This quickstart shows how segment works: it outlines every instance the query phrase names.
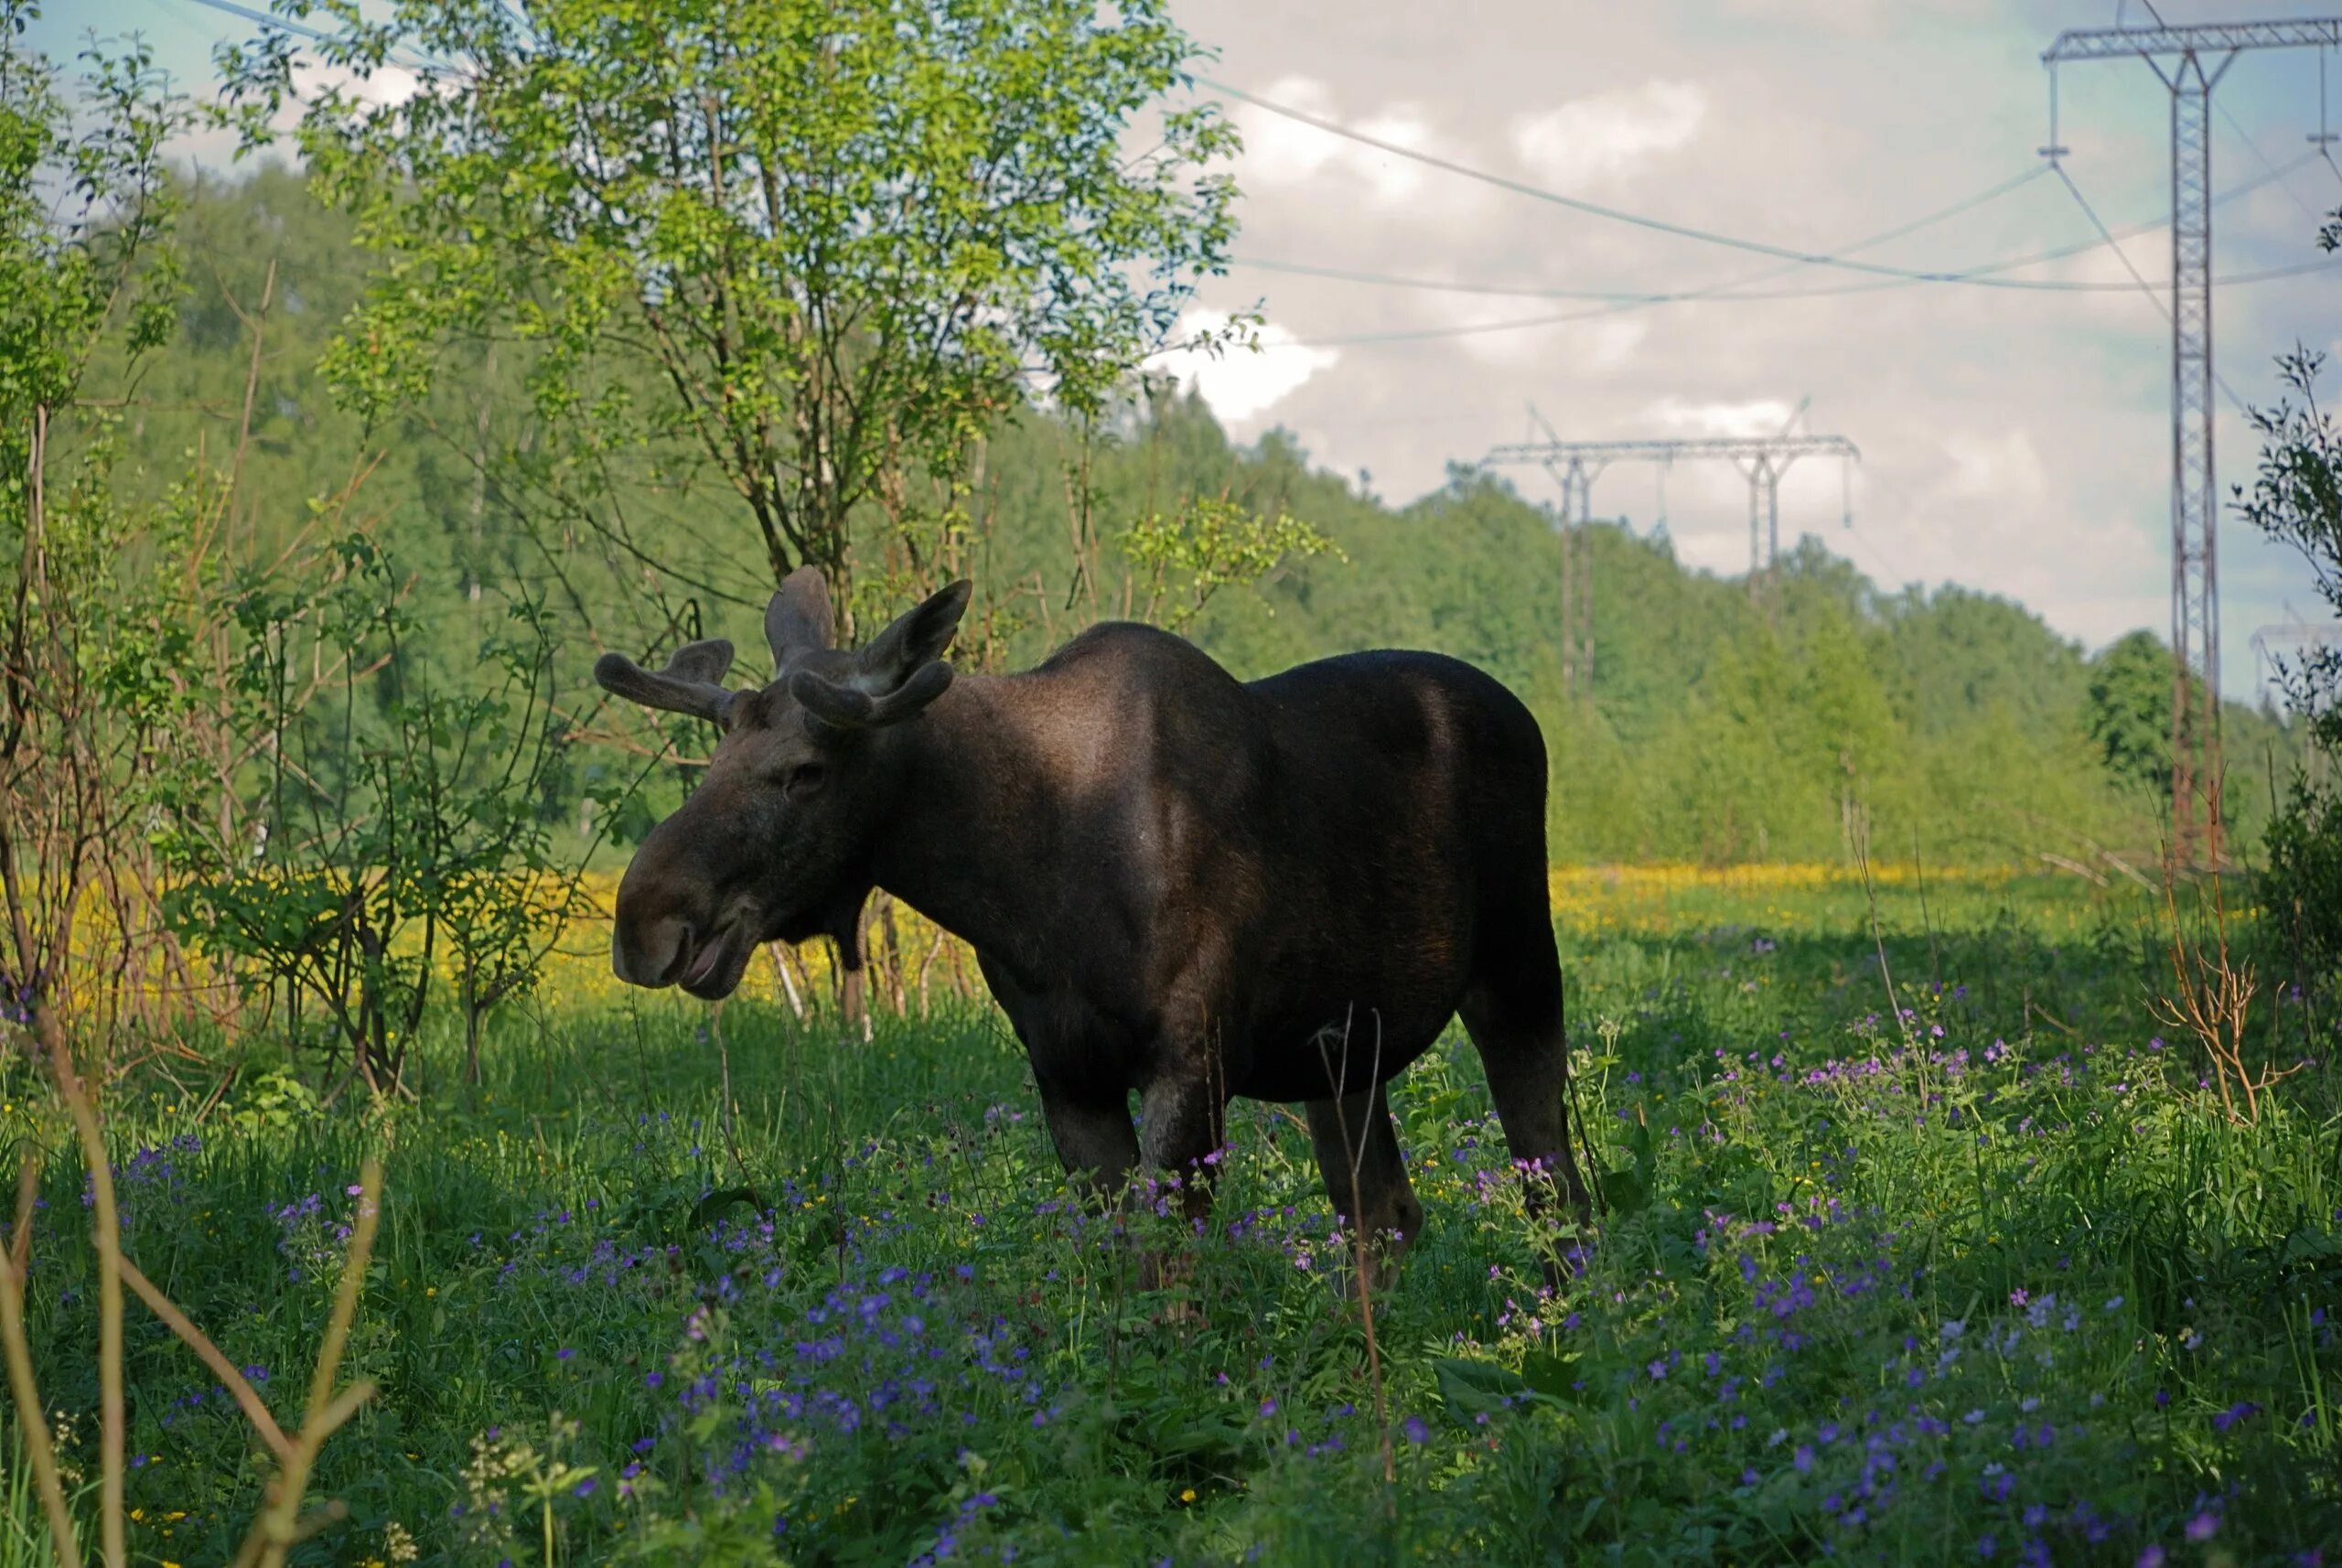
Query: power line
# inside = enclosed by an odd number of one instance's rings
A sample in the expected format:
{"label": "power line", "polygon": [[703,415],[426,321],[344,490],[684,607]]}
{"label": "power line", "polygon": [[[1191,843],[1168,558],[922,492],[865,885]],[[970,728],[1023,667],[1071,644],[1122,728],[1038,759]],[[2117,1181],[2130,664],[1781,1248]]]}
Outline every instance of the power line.
{"label": "power line", "polygon": [[268,28],[288,32],[321,42],[328,41],[328,35],[319,30],[285,17],[235,4],[231,0],[192,0],[195,4]]}
{"label": "power line", "polygon": [[158,13],[167,17],[175,27],[184,29],[186,33],[208,46],[217,43],[215,36],[199,28],[192,19],[166,3],[166,0],[149,0]]}
{"label": "power line", "polygon": [[[1262,345],[1269,350],[1355,347],[1402,342],[1436,340],[1560,325],[1615,316],[1656,306],[1712,299],[1721,304],[1762,297],[1819,297],[1884,292],[1905,285],[1879,283],[1790,295],[1718,295],[1701,291],[1625,299],[1583,310],[1452,327],[1397,329],[1294,339]],[[2245,286],[2307,274],[2342,270],[2342,261],[2318,260],[2215,279],[2216,286]],[[2065,293],[2124,293],[2138,286],[2131,281],[2092,283],[2041,284],[2037,290]]]}
{"label": "power line", "polygon": [[2050,285],[1992,277],[1972,272],[1920,270],[1858,261],[1848,255],[1803,250],[1694,227],[1592,202],[1409,147],[1199,75],[1192,80],[1204,87],[1318,130],[1409,160],[1574,211],[1695,242],[1769,256],[1799,265],[1823,266],[1907,281],[2002,287],[2054,286]]}
{"label": "power line", "polygon": [[[1233,264],[1269,270],[1412,287],[1531,297],[1649,301],[1661,297],[1648,291],[1606,291],[1518,289],[1487,285],[1445,284],[1433,280],[1402,279],[1238,257]],[[2023,188],[2046,172],[2036,166],[1940,209],[1839,248],[1840,255],[1859,252],[1973,209]],[[1707,293],[1800,269],[1806,263],[1799,262],[1708,286]],[[1778,297],[1744,295],[1738,297]]]}
{"label": "power line", "polygon": [[[236,4],[234,0],[188,0],[193,4],[254,24],[265,29],[285,32],[320,44],[330,44],[337,41],[334,37],[322,30],[285,17]],[[450,72],[457,69],[447,62],[434,59],[409,49],[399,63],[415,70]]]}
{"label": "power line", "polygon": [[[2108,235],[2108,242],[2132,278],[2133,286],[2152,303],[2168,325],[2172,320],[2171,311],[2154,287],[2132,263],[2127,255]],[[2105,227],[2060,160],[2052,159],[2052,163],[2066,188],[2089,220],[2104,235],[2108,234]],[[2215,370],[2213,380],[2239,414],[2249,416],[2247,405]]]}
{"label": "power line", "polygon": [[2276,177],[2287,196],[2315,222],[2321,221],[2324,215],[2316,211],[2310,203],[2278,176],[2276,166],[2261,149],[2251,133],[2223,102],[2215,99],[2215,109],[2229,125],[2252,156],[2272,177]]}
{"label": "power line", "polygon": [[[1479,283],[1402,275],[1247,256],[1230,258],[1232,267],[1387,287],[1494,296],[1614,302],[1662,303],[1712,296],[1741,301],[1836,296],[1917,286],[1917,280],[1889,279],[1760,290],[1738,289],[1734,284],[1798,270],[1794,265],[1696,290],[1663,294],[1646,291],[1574,289]],[[1841,254],[1860,251],[1964,211],[2048,174],[2047,166],[2036,165],[2024,175],[1885,233],[1840,248]],[[2100,251],[2108,242],[2094,238],[1960,269],[1980,278]],[[2231,202],[2321,157],[2320,150],[2303,153],[2285,165],[2234,187],[2215,199],[2218,206]],[[2114,232],[2118,242],[2166,229],[2167,220],[2158,219],[2133,224]],[[2036,286],[2079,293],[2128,285],[2045,281]],[[2250,275],[2218,280],[2223,285],[2262,280]],[[2303,270],[2315,270],[2328,263],[2316,263]]]}
{"label": "power line", "polygon": [[[1899,291],[1918,285],[1915,282],[1886,280],[1842,285],[1724,293],[1724,285],[1667,293],[1520,288],[1502,285],[1480,285],[1262,261],[1241,261],[1231,263],[1260,270],[1376,285],[1493,296],[1596,301],[1613,305],[1646,306],[1710,300],[1725,303],[1837,297]],[[2341,268],[2342,261],[2314,260],[2271,268],[2225,274],[2214,280],[2215,287],[2246,286]],[[2125,292],[2136,286],[2129,281],[2038,280],[2004,285],[2019,292],[2070,293]],[[2102,239],[2068,249],[2067,254],[2103,249],[2109,242]],[[1576,317],[1528,317],[1521,326]],[[2137,237],[2135,231],[2116,238]]]}

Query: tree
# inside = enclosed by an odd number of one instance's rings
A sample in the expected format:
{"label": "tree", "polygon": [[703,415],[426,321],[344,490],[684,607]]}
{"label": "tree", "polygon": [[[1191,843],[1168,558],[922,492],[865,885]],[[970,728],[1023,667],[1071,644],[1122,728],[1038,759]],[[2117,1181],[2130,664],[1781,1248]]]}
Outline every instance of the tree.
{"label": "tree", "polygon": [[[2298,767],[2266,835],[2262,900],[2282,942],[2292,953],[2298,983],[2321,992],[2342,986],[2342,650],[2327,646],[2277,663],[2277,678],[2291,707],[2305,722],[2315,768]],[[2299,550],[2310,567],[2315,590],[2342,617],[2342,430],[2318,402],[2316,389],[2324,356],[2298,348],[2279,361],[2286,394],[2274,408],[2251,410],[2251,420],[2264,440],[2258,475],[2249,496],[2240,491],[2238,510],[2265,533]],[[2342,212],[2320,235],[2324,249],[2342,249]]]}
{"label": "tree", "polygon": [[694,581],[691,546],[636,535],[609,481],[614,458],[645,456],[662,487],[712,471],[737,499],[775,582],[801,562],[817,564],[851,616],[855,509],[876,505],[920,569],[956,570],[967,527],[962,465],[985,429],[1037,392],[1076,419],[1095,415],[1134,367],[1170,335],[1198,274],[1218,271],[1233,230],[1231,181],[1211,166],[1236,145],[1216,106],[1161,107],[1197,50],[1159,0],[1128,0],[1106,20],[1090,0],[401,0],[380,25],[338,5],[317,52],[340,76],[305,96],[295,87],[294,41],[277,30],[228,53],[230,90],[254,139],[287,103],[301,104],[297,141],[319,193],[349,214],[382,267],[328,360],[339,394],[376,416],[424,397],[457,348],[506,342],[530,357],[529,393],[551,446],[541,455],[546,500],[602,531],[619,553]]}
{"label": "tree", "polygon": [[[445,689],[429,668],[403,657],[426,632],[401,602],[412,581],[362,535],[337,539],[346,569],[316,584],[310,621],[271,639],[265,653],[281,691],[286,665],[332,669],[341,690],[273,714],[279,769],[273,782],[269,850],[219,875],[191,868],[163,899],[171,926],[198,950],[231,968],[249,989],[284,994],[287,1040],[300,1038],[304,1001],[324,1017],[328,1074],[343,1047],[352,1073],[376,1095],[403,1091],[410,1051],[447,969],[466,1026],[466,1079],[478,1084],[482,1020],[501,1001],[532,989],[566,922],[581,911],[580,868],[560,869],[538,795],[565,734],[550,683],[554,630],[538,605],[515,602],[478,648],[467,689]],[[616,807],[624,789],[608,789],[600,803]]]}
{"label": "tree", "polygon": [[2087,690],[2088,732],[2100,748],[2106,768],[2119,779],[2154,791],[2168,786],[2171,764],[2171,657],[2153,633],[2137,629],[2112,643],[2092,661]]}
{"label": "tree", "polygon": [[74,986],[76,965],[106,971],[109,981],[154,977],[142,893],[152,892],[140,830],[156,786],[182,760],[191,685],[181,662],[217,628],[215,583],[199,539],[217,517],[199,488],[149,512],[121,506],[110,489],[122,394],[139,363],[169,336],[177,276],[166,242],[176,208],[161,150],[190,115],[141,45],[115,57],[89,53],[77,105],[52,63],[23,44],[38,8],[23,0],[0,0],[0,986],[8,1022],[47,1027],[78,995],[107,987]]}

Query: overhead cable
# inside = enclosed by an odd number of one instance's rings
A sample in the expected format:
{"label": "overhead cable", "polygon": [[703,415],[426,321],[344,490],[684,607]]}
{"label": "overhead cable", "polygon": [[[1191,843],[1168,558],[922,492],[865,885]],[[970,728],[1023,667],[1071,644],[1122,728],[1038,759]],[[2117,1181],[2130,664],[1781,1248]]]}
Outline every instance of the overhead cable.
{"label": "overhead cable", "polygon": [[1971,272],[1920,270],[1860,261],[1847,255],[1799,249],[1686,225],[1585,200],[1413,148],[1199,75],[1192,80],[1204,87],[1318,130],[1464,177],[1581,213],[1703,243],[1766,255],[1801,265],[1821,266],[1903,280],[1994,287],[2027,287],[2022,280],[2008,280]]}
{"label": "overhead cable", "polygon": [[[1693,291],[1664,292],[1556,288],[1409,276],[1241,255],[1230,258],[1231,267],[1390,287],[1493,296],[1616,302],[1666,303],[1681,299],[1712,297],[1755,300],[1819,297],[1918,286],[1918,279],[1893,279],[1824,285],[1802,285],[1770,290],[1742,289],[1739,284],[1799,269],[1795,264]],[[1883,234],[1836,248],[1841,254],[1861,251],[1977,206],[2050,173],[2045,165],[2036,165],[2022,176]],[[2102,250],[2109,242],[2094,238],[1959,269],[1963,274],[1982,278]],[[2255,177],[2215,197],[2215,206],[2235,200],[2321,157],[2321,151],[2307,151],[2272,172]],[[2034,287],[2090,293],[2129,285],[2046,281]],[[2167,220],[2154,220],[2114,231],[2117,242],[2167,228]],[[2261,280],[2255,276],[2218,279],[2221,285]]]}
{"label": "overhead cable", "polygon": [[[2089,220],[2107,240],[2129,274],[2136,289],[2143,295],[2168,324],[2172,321],[2171,308],[2107,232],[2106,227],[2060,160],[2052,158],[2051,162],[2066,188]],[[2250,411],[2244,402],[2215,370],[2212,379],[2238,413],[2249,417]]]}

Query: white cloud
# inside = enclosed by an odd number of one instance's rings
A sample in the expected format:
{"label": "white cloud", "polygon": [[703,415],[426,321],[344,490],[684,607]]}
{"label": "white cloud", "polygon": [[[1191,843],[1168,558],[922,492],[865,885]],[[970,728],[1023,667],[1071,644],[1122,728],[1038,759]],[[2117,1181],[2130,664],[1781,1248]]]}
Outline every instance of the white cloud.
{"label": "white cloud", "polygon": [[[1475,334],[1459,340],[1472,358],[1490,365],[1538,365],[1561,367],[1568,375],[1582,379],[1593,373],[1616,369],[1627,363],[1650,330],[1649,321],[1638,317],[1625,317],[1582,324],[1552,325]],[[1480,308],[1459,317],[1459,324],[1503,318],[1520,314],[1517,301],[1509,307]]]}
{"label": "white cloud", "polygon": [[1794,411],[1786,401],[1770,399],[1738,402],[1696,402],[1670,394],[1655,401],[1649,406],[1649,417],[1670,429],[1698,435],[1750,436],[1778,435],[1787,424]]}
{"label": "white cloud", "polygon": [[1988,9],[1989,0],[1725,0],[1724,9],[1729,13],[1787,22],[1804,23],[1821,31],[1867,34],[1879,32],[1891,18],[1926,12],[1952,16],[1979,13]]}
{"label": "white cloud", "polygon": [[313,98],[330,89],[338,89],[345,96],[369,105],[392,107],[403,104],[414,95],[422,83],[415,72],[396,65],[386,64],[362,76],[349,68],[328,65],[304,57],[295,63],[295,83],[304,100]]}
{"label": "white cloud", "polygon": [[[1434,193],[1444,205],[1484,199],[1477,188],[1463,186],[1402,156],[1310,125],[1252,103],[1238,102],[1231,114],[1245,145],[1237,172],[1241,188],[1262,194],[1306,189],[1316,194],[1329,184],[1359,188],[1370,208],[1417,209],[1417,203]],[[1434,150],[1435,136],[1429,118],[1414,104],[1397,101],[1363,114],[1345,112],[1324,83],[1305,76],[1287,75],[1262,89],[1261,97],[1320,119],[1349,127],[1365,136],[1418,152]],[[1445,182],[1437,188],[1429,184],[1434,177]]]}
{"label": "white cloud", "polygon": [[1617,179],[1660,155],[1681,149],[1696,138],[1708,113],[1708,95],[1698,83],[1653,80],[1637,87],[1571,101],[1543,113],[1515,119],[1510,140],[1519,160],[1540,177],[1565,189]]}
{"label": "white cloud", "polygon": [[[419,91],[423,83],[415,72],[395,65],[385,65],[363,77],[349,68],[328,65],[306,54],[295,57],[293,70],[295,96],[282,104],[268,124],[276,140],[273,152],[281,158],[298,158],[293,137],[300,124],[305,105],[328,91],[338,90],[349,102],[368,108],[395,108],[404,104]],[[236,157],[242,141],[241,131],[227,127],[200,124],[175,140],[170,149],[173,156],[216,173],[236,177],[243,171]]]}
{"label": "white cloud", "polygon": [[[1165,356],[1160,367],[1185,385],[1192,384],[1222,424],[1233,425],[1272,407],[1341,359],[1338,349],[1299,347],[1293,333],[1279,325],[1267,324],[1258,331],[1261,352],[1243,348],[1230,349],[1216,359],[1201,350],[1182,349]],[[1183,340],[1219,332],[1227,328],[1230,317],[1220,312],[1198,308],[1182,317],[1178,331]]]}
{"label": "white cloud", "polygon": [[[1428,171],[1424,165],[1354,142],[1348,158],[1369,187],[1378,203],[1391,206],[1414,195],[1422,188]],[[1365,121],[1357,127],[1362,134],[1384,142],[1419,151],[1427,148],[1432,138],[1427,122],[1411,106],[1400,105]]]}
{"label": "white cloud", "polygon": [[[1250,103],[1238,103],[1231,116],[1243,139],[1243,183],[1247,189],[1300,185],[1315,177],[1346,144],[1331,134]],[[1336,105],[1325,84],[1305,76],[1284,76],[1262,90],[1261,96],[1327,120],[1336,119]]]}

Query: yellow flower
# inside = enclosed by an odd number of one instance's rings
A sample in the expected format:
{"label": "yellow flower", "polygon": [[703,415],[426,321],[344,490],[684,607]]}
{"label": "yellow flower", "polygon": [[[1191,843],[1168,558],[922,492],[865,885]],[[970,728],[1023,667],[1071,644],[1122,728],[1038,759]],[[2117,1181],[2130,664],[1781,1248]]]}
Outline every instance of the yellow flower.
{"label": "yellow flower", "polygon": [[1179,1499],[1184,1503],[1191,1503],[1196,1500],[1197,1493],[1192,1487],[1183,1489]]}

